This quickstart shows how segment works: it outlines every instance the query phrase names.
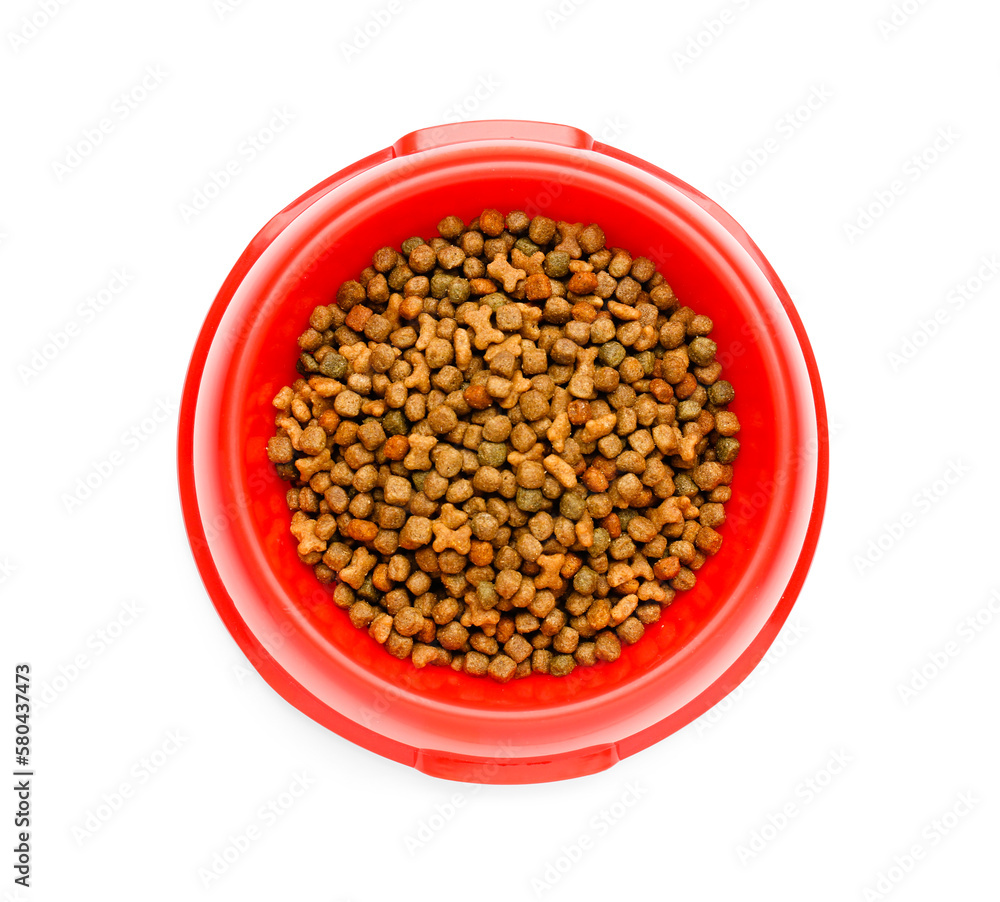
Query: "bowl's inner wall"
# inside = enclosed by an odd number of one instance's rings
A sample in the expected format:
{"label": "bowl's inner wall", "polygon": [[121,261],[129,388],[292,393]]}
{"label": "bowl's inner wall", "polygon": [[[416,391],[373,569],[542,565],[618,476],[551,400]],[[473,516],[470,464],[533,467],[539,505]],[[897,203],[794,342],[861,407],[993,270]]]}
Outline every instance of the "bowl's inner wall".
{"label": "bowl's inner wall", "polygon": [[[318,203],[277,238],[237,291],[213,341],[199,398],[216,393],[217,415],[200,410],[195,429],[197,460],[216,459],[217,472],[198,475],[200,504],[211,542],[227,545],[212,552],[233,602],[261,647],[323,703],[358,723],[417,745],[420,733],[460,734],[475,747],[488,737],[470,724],[477,718],[540,712],[547,722],[538,728],[569,748],[579,748],[580,703],[623,702],[602,717],[634,717],[630,730],[646,728],[695,698],[736,659],[706,661],[709,642],[749,645],[773,609],[789,576],[774,593],[769,574],[775,567],[789,574],[799,553],[815,482],[796,456],[812,410],[809,384],[799,385],[805,364],[789,365],[788,356],[802,354],[775,297],[765,298],[766,282],[755,270],[756,285],[732,263],[736,241],[721,227],[711,236],[704,221],[692,227],[689,201],[672,188],[656,199],[641,185],[609,184],[607,175],[578,170],[512,151],[509,160],[466,161],[440,172],[418,161],[392,161],[388,175],[351,182]],[[443,215],[457,214],[467,222],[488,206],[602,225],[610,245],[651,257],[684,304],[712,317],[724,377],[735,385],[741,445],[721,552],[699,571],[697,588],[680,594],[636,645],[625,648],[618,662],[580,669],[564,679],[537,675],[503,685],[434,666],[419,670],[390,656],[331,603],[331,594],[297,558],[284,497],[287,485],[277,478],[264,450],[274,430],[271,398],[296,378],[297,339],[314,305],[333,302],[340,282],[358,276],[377,248],[417,235],[430,239]],[[471,718],[456,726],[452,712],[463,708]],[[724,254],[711,244],[724,239],[731,245]],[[393,705],[403,695],[414,704]],[[224,384],[206,385],[212,374]],[[219,497],[208,502],[209,486]]]}

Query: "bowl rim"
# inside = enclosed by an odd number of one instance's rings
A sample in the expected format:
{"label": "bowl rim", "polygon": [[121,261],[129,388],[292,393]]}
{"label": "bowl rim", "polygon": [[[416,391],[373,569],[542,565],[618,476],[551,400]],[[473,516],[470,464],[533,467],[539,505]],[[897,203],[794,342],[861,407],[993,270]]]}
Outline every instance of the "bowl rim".
{"label": "bowl rim", "polygon": [[[749,675],[775,639],[802,588],[818,542],[826,501],[829,461],[829,442],[825,402],[816,360],[803,325],[786,289],[756,244],[725,210],[699,191],[649,162],[594,140],[584,132],[562,125],[505,120],[486,120],[419,130],[343,169],[301,195],[267,222],[240,256],[221,287],[199,332],[186,376],[178,423],[178,482],[183,515],[196,565],[220,618],[257,671],[280,694],[298,709],[346,738],[381,755],[438,776],[464,781],[516,783],[568,778],[601,770],[670,734],[716,704]],[[698,204],[741,245],[773,290],[787,317],[808,373],[816,421],[816,479],[810,515],[803,543],[789,580],[765,625],[737,659],[702,693],[664,719],[616,743],[535,756],[506,759],[419,749],[377,732],[336,711],[295,680],[265,648],[241,616],[215,564],[198,500],[193,460],[196,412],[204,367],[223,316],[243,279],[279,234],[321,198],[360,173],[401,156],[472,141],[538,141],[603,154],[662,180]]]}

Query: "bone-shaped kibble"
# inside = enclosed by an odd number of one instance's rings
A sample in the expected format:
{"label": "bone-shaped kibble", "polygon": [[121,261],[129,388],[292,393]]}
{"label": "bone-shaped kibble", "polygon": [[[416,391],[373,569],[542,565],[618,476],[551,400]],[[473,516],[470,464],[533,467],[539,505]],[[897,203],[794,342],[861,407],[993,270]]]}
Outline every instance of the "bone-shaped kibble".
{"label": "bone-shaped kibble", "polygon": [[432,527],[435,537],[432,547],[435,552],[440,553],[450,548],[463,555],[468,554],[471,547],[471,525],[467,524],[457,529],[450,529],[440,518],[432,522]]}
{"label": "bone-shaped kibble", "polygon": [[455,366],[464,372],[471,362],[472,358],[471,347],[471,342],[468,331],[464,329],[456,329],[454,334],[453,341],[455,352]]}
{"label": "bone-shaped kibble", "polygon": [[329,470],[332,462],[329,448],[324,448],[319,455],[303,457],[295,462],[297,468],[303,481],[308,481],[317,473],[324,470]]}
{"label": "bone-shaped kibble", "polygon": [[557,415],[558,413],[567,411],[569,402],[572,398],[567,389],[561,386],[555,386],[550,401],[549,409],[552,416]]}
{"label": "bone-shaped kibble", "polygon": [[585,548],[589,548],[593,545],[594,537],[594,525],[592,517],[589,513],[585,513],[575,525],[575,530],[578,542]]}
{"label": "bone-shaped kibble", "polygon": [[617,626],[629,617],[634,611],[638,603],[638,596],[635,594],[628,594],[621,599],[612,609],[609,623],[613,626]]}
{"label": "bone-shaped kibble", "polygon": [[411,433],[409,437],[409,450],[403,462],[407,470],[430,470],[432,465],[429,455],[432,448],[436,445],[438,440],[436,436],[419,435]]}
{"label": "bone-shaped kibble", "polygon": [[400,309],[403,299],[402,295],[394,292],[390,296],[387,303],[386,309],[382,315],[395,330],[399,325],[400,319]]}
{"label": "bone-shaped kibble", "polygon": [[662,604],[667,601],[667,595],[666,590],[660,582],[656,581],[646,581],[641,584],[638,593],[639,600],[644,601],[654,601]]}
{"label": "bone-shaped kibble", "polygon": [[487,379],[485,386],[487,393],[492,397],[496,399],[503,399],[509,396],[512,389],[512,381],[496,375],[490,375]]}
{"label": "bone-shaped kibble", "polygon": [[532,382],[519,370],[514,373],[510,392],[507,397],[502,400],[499,406],[504,409],[512,409],[517,406],[521,395],[532,388]]}
{"label": "bone-shaped kibble", "polygon": [[696,447],[702,437],[697,431],[682,437],[679,443],[678,452],[685,463],[693,463],[696,457]]}
{"label": "bone-shaped kibble", "polygon": [[610,413],[605,415],[591,420],[587,422],[584,428],[583,437],[583,442],[594,442],[603,437],[610,434],[615,428],[617,424],[617,414]]}
{"label": "bone-shaped kibble", "polygon": [[659,532],[665,524],[674,524],[683,522],[684,518],[683,513],[679,505],[679,501],[674,495],[665,500],[659,506],[648,513],[647,516]]}
{"label": "bone-shaped kibble", "polygon": [[341,355],[345,357],[349,363],[349,371],[360,374],[370,374],[371,370],[370,359],[371,361],[371,351],[363,341],[358,343],[341,348]]}
{"label": "bone-shaped kibble", "polygon": [[493,344],[483,352],[483,359],[487,365],[487,369],[491,369],[489,366],[502,350],[511,350],[510,337],[519,338],[516,335],[507,337],[505,341],[499,344]]}
{"label": "bone-shaped kibble", "polygon": [[541,569],[540,573],[533,578],[536,590],[548,588],[558,594],[562,589],[564,584],[560,572],[565,561],[566,555],[562,553],[550,555],[539,555],[536,562]]}
{"label": "bone-shaped kibble", "polygon": [[414,351],[406,358],[413,368],[412,373],[403,380],[403,386],[409,389],[415,388],[423,394],[427,394],[431,389],[430,381],[431,371],[423,355],[419,351]]}
{"label": "bone-shaped kibble", "polygon": [[309,379],[310,387],[318,398],[327,398],[334,397],[344,390],[345,386],[336,380],[328,377],[318,376],[314,376]]}
{"label": "bone-shaped kibble", "polygon": [[543,273],[543,266],[545,255],[542,251],[537,251],[530,256],[526,255],[516,247],[511,250],[511,260],[513,265],[524,271],[527,276]]}
{"label": "bone-shaped kibble", "polygon": [[541,307],[532,304],[528,304],[518,301],[517,306],[521,312],[524,325],[536,325],[540,322],[543,312]]}
{"label": "bone-shaped kibble", "polygon": [[598,347],[582,347],[577,350],[575,365],[575,374],[593,376],[595,372],[595,362],[600,350]]}
{"label": "bone-shaped kibble", "polygon": [[679,432],[675,427],[663,424],[660,424],[653,427],[652,432],[653,441],[661,454],[671,454],[677,449],[680,437]]}
{"label": "bone-shaped kibble", "polygon": [[490,321],[493,313],[491,306],[482,304],[476,310],[465,313],[466,323],[471,326],[475,334],[474,345],[479,350],[484,350],[492,344],[503,342],[506,337],[504,333],[492,326]]}
{"label": "bone-shaped kibble", "polygon": [[469,519],[469,515],[464,511],[456,507],[451,503],[444,503],[439,511],[438,520],[451,529],[457,529],[464,525]]}
{"label": "bone-shaped kibble", "polygon": [[652,568],[645,556],[638,554],[633,557],[631,564],[631,568],[634,576],[650,580],[654,579]]}
{"label": "bone-shaped kibble", "polygon": [[296,511],[293,516],[290,530],[299,542],[297,550],[300,555],[305,555],[315,552],[325,552],[327,543],[314,534],[317,521],[300,511]]}
{"label": "bone-shaped kibble", "polygon": [[500,611],[495,609],[485,610],[478,608],[470,608],[462,617],[460,622],[465,626],[476,626],[482,628],[485,634],[489,626],[494,626],[499,622],[501,615]]}
{"label": "bone-shaped kibble", "polygon": [[[547,431],[546,435],[554,451],[561,453],[565,450],[565,440],[572,434],[572,428],[566,411],[562,410],[556,416],[552,424]],[[573,479],[573,485],[577,482],[574,474]],[[565,465],[569,468],[569,463]]]}
{"label": "bone-shaped kibble", "polygon": [[623,585],[634,577],[630,566],[625,561],[617,561],[610,566],[605,577],[609,585],[613,588]]}
{"label": "bone-shaped kibble", "polygon": [[510,352],[516,358],[520,358],[522,350],[522,339],[518,334],[509,335],[502,343],[490,346],[483,354],[484,360],[489,363],[500,353],[505,350]]}
{"label": "bone-shaped kibble", "polygon": [[274,407],[286,415],[289,413],[292,401],[295,397],[293,389],[289,386],[284,386],[275,396],[272,402]]}
{"label": "bone-shaped kibble", "polygon": [[417,350],[422,352],[426,350],[429,344],[436,336],[437,323],[434,317],[428,313],[421,313],[418,319],[420,330],[415,346]]}
{"label": "bone-shaped kibble", "polygon": [[360,588],[369,572],[373,569],[377,561],[377,557],[362,546],[358,546],[355,550],[350,564],[339,572],[339,579],[356,590]]}
{"label": "bone-shaped kibble", "polygon": [[551,454],[544,458],[542,462],[545,469],[562,485],[567,489],[573,488],[577,483],[576,475],[572,466],[562,458],[554,454]]}
{"label": "bone-shaped kibble", "polygon": [[635,321],[639,319],[641,314],[635,308],[617,301],[609,300],[607,303],[607,309],[615,318],[621,321]]}
{"label": "bone-shaped kibble", "polygon": [[577,223],[559,222],[558,226],[560,241],[553,250],[567,253],[573,259],[579,259],[582,255],[582,250],[579,245],[578,240],[580,234],[584,228],[583,223]]}
{"label": "bone-shaped kibble", "polygon": [[526,272],[511,265],[505,253],[499,253],[494,256],[493,261],[487,265],[486,269],[490,276],[502,282],[504,291],[508,293],[514,291],[519,281],[526,278]]}
{"label": "bone-shaped kibble", "polygon": [[301,450],[299,442],[303,431],[300,423],[294,417],[277,415],[275,421],[276,426],[285,431],[289,438],[294,449]]}
{"label": "bone-shaped kibble", "polygon": [[634,347],[636,351],[641,351],[648,350],[656,346],[657,342],[657,330],[652,326],[648,325],[644,325],[641,329],[639,338],[635,342]]}

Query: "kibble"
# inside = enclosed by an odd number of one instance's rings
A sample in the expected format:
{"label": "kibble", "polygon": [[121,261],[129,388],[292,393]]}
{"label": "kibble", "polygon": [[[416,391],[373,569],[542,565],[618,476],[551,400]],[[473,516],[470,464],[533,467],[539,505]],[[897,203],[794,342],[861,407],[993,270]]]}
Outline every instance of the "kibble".
{"label": "kibble", "polygon": [[296,345],[298,378],[274,397],[276,434],[267,442],[266,455],[291,486],[286,498],[298,554],[332,590],[334,603],[393,656],[505,683],[535,673],[564,678],[576,668],[614,663],[683,591],[695,585],[700,568],[722,551],[741,423],[730,409],[736,390],[723,376],[710,318],[682,305],[652,261],[609,246],[601,226],[489,208],[467,224],[455,215],[440,219],[437,236],[376,249],[366,270],[312,310]]}

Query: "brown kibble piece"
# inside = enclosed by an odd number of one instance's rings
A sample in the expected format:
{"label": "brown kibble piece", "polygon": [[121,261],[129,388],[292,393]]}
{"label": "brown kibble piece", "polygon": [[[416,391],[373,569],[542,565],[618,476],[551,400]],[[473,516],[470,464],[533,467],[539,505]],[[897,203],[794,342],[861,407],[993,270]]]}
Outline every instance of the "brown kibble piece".
{"label": "brown kibble piece", "polygon": [[287,435],[283,434],[279,434],[269,439],[267,447],[267,454],[269,459],[274,463],[288,463],[293,460],[294,450],[291,441]]}
{"label": "brown kibble piece", "polygon": [[551,280],[548,276],[542,273],[537,273],[529,276],[526,280],[524,285],[525,297],[530,301],[538,301],[548,299],[552,294]]}
{"label": "brown kibble piece", "polygon": [[498,654],[493,657],[488,667],[488,675],[498,682],[505,683],[511,680],[514,676],[517,666],[513,659],[504,654]]}
{"label": "brown kibble piece", "polygon": [[492,404],[493,400],[483,385],[472,385],[467,388],[464,393],[464,398],[467,404],[473,409],[480,410],[487,408]]}
{"label": "brown kibble piece", "polygon": [[573,657],[568,654],[559,654],[552,657],[549,664],[549,674],[560,677],[569,675],[575,669],[576,663]]}
{"label": "brown kibble piece", "polygon": [[520,634],[515,634],[503,646],[505,652],[515,663],[519,663],[529,657],[533,650],[531,643]]}
{"label": "brown kibble piece", "polygon": [[399,547],[409,550],[414,550],[428,544],[431,540],[433,535],[431,522],[428,518],[420,516],[411,516],[406,522],[399,536]]}
{"label": "brown kibble piece", "polygon": [[596,656],[600,661],[611,662],[615,661],[620,657],[621,651],[621,643],[617,635],[611,631],[606,630],[598,634],[595,642],[596,646]]}
{"label": "brown kibble piece", "polygon": [[409,439],[404,435],[395,435],[388,438],[384,444],[382,449],[387,459],[394,461],[399,461],[404,459],[409,449]]}
{"label": "brown kibble piece", "polygon": [[401,636],[413,636],[420,631],[424,623],[424,618],[414,607],[405,607],[398,612],[394,618],[394,628]]}
{"label": "brown kibble piece", "polygon": [[577,272],[569,280],[567,284],[567,290],[578,295],[585,295],[593,293],[596,289],[598,285],[597,275],[592,272]]}
{"label": "brown kibble piece", "polygon": [[619,639],[628,644],[635,644],[642,636],[644,632],[644,626],[636,617],[630,617],[617,627],[616,632]]}
{"label": "brown kibble piece", "polygon": [[700,550],[708,554],[713,555],[717,553],[721,548],[723,541],[722,535],[710,527],[703,526],[698,532],[695,539],[695,546]]}

